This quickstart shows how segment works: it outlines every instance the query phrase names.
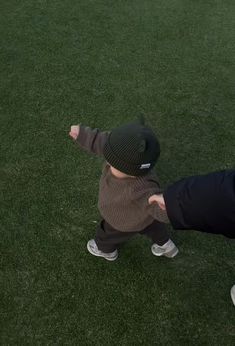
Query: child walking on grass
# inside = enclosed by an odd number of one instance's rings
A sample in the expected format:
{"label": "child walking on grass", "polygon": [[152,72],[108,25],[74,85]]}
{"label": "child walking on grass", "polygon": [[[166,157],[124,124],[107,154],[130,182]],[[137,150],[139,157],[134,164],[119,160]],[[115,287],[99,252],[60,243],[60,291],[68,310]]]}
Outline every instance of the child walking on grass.
{"label": "child walking on grass", "polygon": [[71,126],[70,135],[79,146],[89,152],[104,157],[105,161],[100,181],[98,207],[102,219],[96,231],[94,239],[89,240],[87,244],[87,249],[92,255],[102,257],[109,261],[113,261],[117,259],[119,246],[135,235],[140,234],[144,235],[150,238],[152,242],[151,250],[153,255],[171,258],[177,255],[178,249],[169,237],[166,227],[164,223],[169,222],[166,212],[161,209],[157,204],[149,204],[147,199],[154,194],[163,192],[160,188],[158,179],[153,169],[160,154],[160,148],[159,143],[152,129],[137,121],[116,128],[110,132],[105,132],[80,125]]}

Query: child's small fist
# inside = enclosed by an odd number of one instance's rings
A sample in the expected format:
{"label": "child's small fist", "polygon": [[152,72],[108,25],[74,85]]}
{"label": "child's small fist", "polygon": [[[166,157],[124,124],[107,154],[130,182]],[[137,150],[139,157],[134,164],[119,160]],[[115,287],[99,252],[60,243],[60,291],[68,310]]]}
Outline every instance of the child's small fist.
{"label": "child's small fist", "polygon": [[71,126],[71,128],[69,134],[74,140],[76,140],[79,134],[79,125],[75,125]]}

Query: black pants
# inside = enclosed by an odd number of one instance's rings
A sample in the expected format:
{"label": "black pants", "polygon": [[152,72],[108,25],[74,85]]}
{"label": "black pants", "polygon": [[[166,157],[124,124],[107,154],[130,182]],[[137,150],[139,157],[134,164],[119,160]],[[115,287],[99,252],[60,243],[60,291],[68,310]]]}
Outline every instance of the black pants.
{"label": "black pants", "polygon": [[125,242],[137,234],[145,235],[151,239],[152,243],[156,243],[161,246],[169,240],[169,236],[165,224],[161,223],[156,220],[151,224],[141,231],[137,232],[122,232],[115,229],[104,220],[102,220],[97,228],[95,237],[95,241],[98,247],[98,249],[106,253],[113,252],[118,248],[120,244]]}

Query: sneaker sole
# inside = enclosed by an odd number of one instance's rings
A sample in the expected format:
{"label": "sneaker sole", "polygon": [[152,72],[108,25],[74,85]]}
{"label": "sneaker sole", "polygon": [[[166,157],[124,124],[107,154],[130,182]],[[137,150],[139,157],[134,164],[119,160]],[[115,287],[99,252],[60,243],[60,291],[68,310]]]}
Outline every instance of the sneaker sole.
{"label": "sneaker sole", "polygon": [[152,254],[158,257],[165,256],[163,257],[171,258],[175,257],[178,253],[179,252],[178,248],[175,248],[170,251],[166,253],[160,253],[158,254],[152,251]]}
{"label": "sneaker sole", "polygon": [[172,250],[167,253],[164,253],[163,256],[170,258],[172,258],[176,256],[178,254],[179,250],[176,248]]}
{"label": "sneaker sole", "polygon": [[118,257],[118,253],[117,255],[113,257],[109,257],[109,258],[96,253],[92,251],[92,250],[88,244],[87,245],[87,249],[89,252],[91,254],[97,257],[101,257],[109,261],[115,261]]}

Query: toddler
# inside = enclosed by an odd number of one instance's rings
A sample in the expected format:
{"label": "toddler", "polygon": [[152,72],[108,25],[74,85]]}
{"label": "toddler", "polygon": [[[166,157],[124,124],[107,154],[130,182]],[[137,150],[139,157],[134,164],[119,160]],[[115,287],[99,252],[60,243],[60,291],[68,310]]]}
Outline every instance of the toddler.
{"label": "toddler", "polygon": [[178,249],[169,237],[165,224],[168,220],[167,214],[156,204],[149,204],[148,200],[151,195],[163,192],[160,188],[158,179],[153,170],[153,168],[160,154],[160,148],[159,143],[152,129],[137,121],[120,126],[109,132],[102,132],[98,129],[93,129],[81,125],[71,126],[70,135],[79,146],[89,152],[103,157],[106,161],[103,167],[102,175],[100,180],[98,208],[102,218],[95,235],[94,239],[89,240],[87,244],[88,251],[93,255],[102,257],[109,261],[113,261],[117,259],[119,246],[136,234],[141,234],[150,238],[152,242],[151,250],[154,255],[172,258],[178,253]]}

